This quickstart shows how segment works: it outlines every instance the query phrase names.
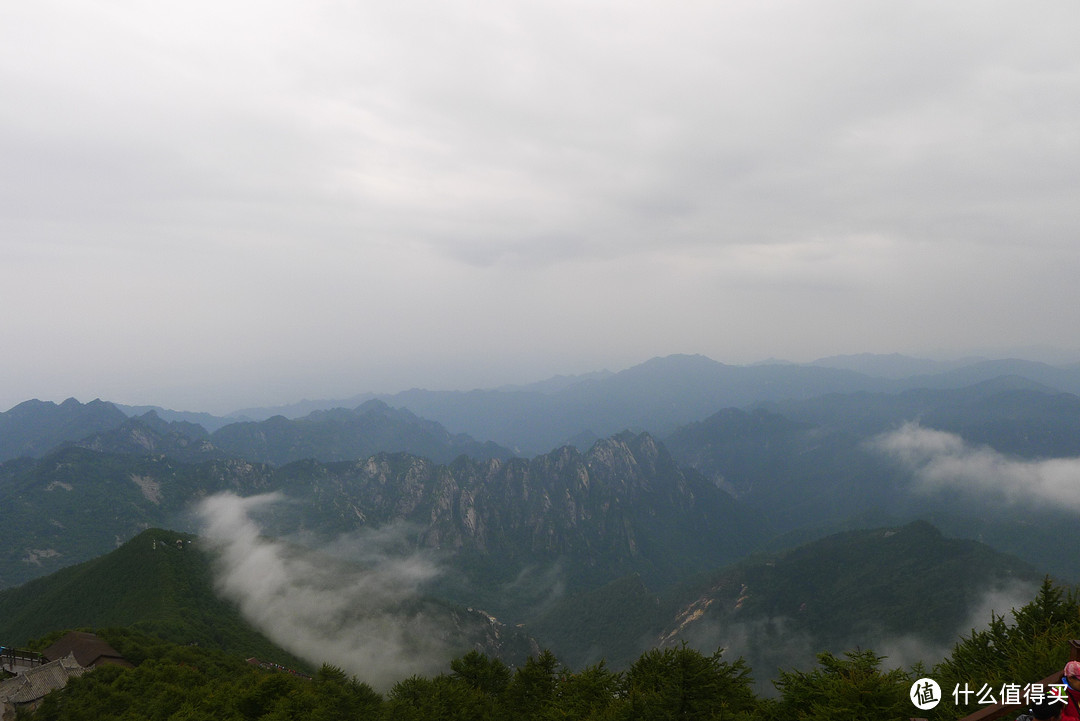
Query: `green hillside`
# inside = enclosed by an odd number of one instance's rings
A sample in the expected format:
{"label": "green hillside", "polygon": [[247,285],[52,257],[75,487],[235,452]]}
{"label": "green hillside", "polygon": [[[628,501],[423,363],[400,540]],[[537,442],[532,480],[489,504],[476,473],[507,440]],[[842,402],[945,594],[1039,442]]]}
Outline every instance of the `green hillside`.
{"label": "green hillside", "polygon": [[[529,622],[528,630],[570,665],[592,664],[602,659],[619,669],[652,645],[676,646],[684,641],[699,649],[726,647],[745,657],[765,682],[782,666],[810,667],[818,651],[840,652],[855,647],[888,651],[899,638],[942,653],[970,628],[969,622],[987,623],[988,611],[974,619],[990,592],[1013,589],[1022,604],[1031,596],[1044,576],[1029,565],[975,541],[946,538],[931,524],[921,521],[902,526],[840,533],[778,553],[757,556],[706,575],[668,591],[649,591],[638,576],[630,576],[586,593],[564,597]],[[940,655],[920,659],[932,664]],[[998,614],[1011,609],[998,607]]]}
{"label": "green hillside", "polygon": [[997,614],[1009,613],[1009,602],[1021,604],[1033,595],[1043,575],[1027,563],[972,540],[947,538],[925,520],[899,527],[843,532],[783,552],[748,560],[714,574],[684,596],[679,613],[662,633],[666,643],[685,641],[698,646],[722,645],[735,647],[767,678],[778,666],[807,664],[821,649],[836,652],[855,647],[887,650],[900,640],[920,646],[927,655],[917,659],[932,663],[974,624],[987,623],[987,599],[994,599]]}
{"label": "green hillside", "polygon": [[176,643],[214,647],[232,653],[258,657],[295,666],[304,665],[257,632],[240,615],[235,606],[219,598],[214,592],[210,559],[194,536],[156,529],[143,532],[113,552],[12,589],[0,591],[0,643],[15,647],[59,629],[114,626],[133,627]]}

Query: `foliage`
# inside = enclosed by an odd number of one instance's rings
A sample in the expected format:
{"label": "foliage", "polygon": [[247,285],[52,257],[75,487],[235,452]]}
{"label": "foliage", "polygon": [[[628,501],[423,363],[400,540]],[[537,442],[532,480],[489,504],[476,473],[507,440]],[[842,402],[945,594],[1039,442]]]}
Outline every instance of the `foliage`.
{"label": "foliage", "polygon": [[700,719],[731,719],[750,711],[757,705],[751,689],[750,671],[741,658],[732,664],[721,660],[722,651],[718,650],[709,657],[684,645],[678,648],[654,649],[643,654],[628,671],[625,689],[631,718]]}
{"label": "foliage", "polygon": [[346,718],[378,718],[383,699],[367,685],[346,676],[341,670],[325,665],[313,679],[283,671],[266,670],[247,663],[241,658],[208,648],[176,645],[136,631],[113,629],[100,632],[126,659],[139,661],[134,669],[106,666],[72,680],[62,691],[49,694],[34,719],[76,721],[106,718],[186,721],[217,719],[231,720],[307,718],[319,721]]}
{"label": "foliage", "polygon": [[847,652],[842,659],[828,652],[818,655],[818,667],[809,671],[789,671],[781,673],[776,685],[781,693],[780,701],[769,704],[763,716],[772,719],[796,719],[800,721],[861,721],[866,718],[884,721],[897,721],[909,719],[914,709],[907,694],[913,679],[903,670],[882,671],[880,665],[883,658],[868,650]]}
{"label": "foliage", "polygon": [[305,664],[279,648],[250,626],[242,617],[234,605],[220,598],[214,590],[211,561],[194,536],[151,528],[108,555],[31,582],[19,588],[0,591],[0,636],[7,644],[18,645],[58,627],[132,627],[180,644],[197,644],[300,667]]}
{"label": "foliage", "polygon": [[[282,721],[297,718],[321,720],[356,718],[395,721],[644,721],[661,720],[806,721],[907,720],[917,711],[908,696],[913,680],[928,674],[940,683],[945,699],[936,709],[919,713],[935,721],[951,721],[975,708],[956,709],[949,692],[955,682],[1021,683],[1039,680],[1062,667],[1070,639],[1080,635],[1080,608],[1075,595],[1046,581],[1033,601],[1016,611],[1014,621],[993,615],[990,627],[964,638],[933,671],[882,668],[882,657],[869,650],[819,654],[812,669],[784,669],[775,683],[779,698],[761,699],[753,694],[750,670],[742,658],[726,662],[720,650],[707,655],[686,645],[645,651],[625,672],[612,671],[603,662],[575,671],[562,665],[552,653],[544,650],[516,669],[475,650],[451,661],[449,671],[432,677],[415,676],[398,682],[384,697],[337,667],[325,665],[312,678],[261,669],[216,649],[174,644],[133,629],[106,629],[99,632],[137,668],[104,667],[70,682],[65,690],[51,694],[33,718],[60,721],[106,718],[190,721],[206,719]],[[53,639],[44,637],[36,644],[39,648]]]}
{"label": "foliage", "polygon": [[491,695],[499,695],[505,690],[511,680],[511,670],[499,659],[493,659],[475,650],[462,657],[451,661],[450,666],[455,677],[477,691]]}
{"label": "foliage", "polygon": [[983,630],[974,630],[955,645],[951,654],[934,668],[934,677],[946,692],[936,718],[944,719],[975,711],[979,707],[975,702],[957,707],[950,691],[965,684],[976,689],[986,684],[999,689],[1005,683],[1020,684],[1034,683],[1062,670],[1068,658],[1070,640],[1080,638],[1080,601],[1075,592],[1056,587],[1047,576],[1034,600],[1014,612],[1014,620],[1010,625],[1003,616],[993,615],[989,627]]}

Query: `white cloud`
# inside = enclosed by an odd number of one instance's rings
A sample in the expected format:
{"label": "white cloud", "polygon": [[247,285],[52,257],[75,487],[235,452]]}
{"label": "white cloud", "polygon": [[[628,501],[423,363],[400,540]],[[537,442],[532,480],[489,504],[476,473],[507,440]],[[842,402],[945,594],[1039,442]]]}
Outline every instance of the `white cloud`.
{"label": "white cloud", "polygon": [[[314,664],[331,663],[381,689],[409,676],[434,673],[446,666],[453,654],[444,643],[445,632],[438,619],[428,616],[416,606],[423,584],[438,575],[438,567],[424,554],[400,551],[402,529],[387,528],[340,539],[324,554],[263,537],[253,514],[284,500],[278,493],[243,498],[227,493],[206,498],[197,508],[204,527],[203,539],[218,553],[217,586],[223,596],[237,603],[245,618],[277,644]],[[334,560],[333,553],[341,554],[347,547],[349,563]]]}
{"label": "white cloud", "polygon": [[930,491],[947,489],[985,496],[993,494],[1010,502],[1047,505],[1080,512],[1080,458],[1062,458],[1031,460],[1011,458],[988,447],[970,445],[956,434],[925,428],[916,423],[908,423],[897,430],[876,438],[877,447],[900,461],[912,470],[920,488]]}
{"label": "white cloud", "polygon": [[[7,402],[64,394],[188,406],[219,402],[238,375],[253,381],[237,404],[291,400],[258,395],[284,375],[317,384],[333,376],[344,394],[434,384],[467,388],[470,368],[504,353],[502,383],[631,364],[659,354],[697,351],[731,363],[868,351],[966,350],[1004,337],[1018,345],[1054,342],[1080,324],[1071,289],[1080,269],[1077,230],[1080,52],[1069,31],[1080,19],[1075,2],[987,7],[980,3],[595,3],[464,0],[448,3],[188,3],[172,6],[44,0],[0,7],[0,293]],[[331,361],[285,352],[315,344],[326,328],[364,340]],[[427,360],[432,329],[450,329],[463,359],[445,365]],[[663,316],[663,338],[610,315],[613,306],[626,318]],[[591,333],[600,326],[618,337],[597,342]],[[421,378],[393,369],[423,368]]]}

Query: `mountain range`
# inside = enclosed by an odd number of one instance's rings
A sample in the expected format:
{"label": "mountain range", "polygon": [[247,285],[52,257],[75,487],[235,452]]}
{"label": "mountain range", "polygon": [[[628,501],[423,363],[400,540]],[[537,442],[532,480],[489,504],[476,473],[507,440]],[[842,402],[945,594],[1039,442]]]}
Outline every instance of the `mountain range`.
{"label": "mountain range", "polygon": [[[779,553],[764,555],[723,567],[657,594],[636,574],[625,575],[584,593],[566,595],[537,612],[516,616],[516,627],[485,613],[439,599],[436,585],[423,600],[423,614],[437,620],[449,652],[459,656],[473,649],[517,665],[546,647],[571,669],[606,661],[611,668],[625,668],[647,648],[725,647],[749,661],[761,692],[768,693],[768,681],[778,670],[813,664],[815,653],[861,646],[894,655],[893,663],[910,663],[921,650],[923,660],[936,661],[968,623],[987,623],[991,609],[1003,614],[1013,604],[1019,606],[1035,595],[1041,577],[1029,566],[977,542],[946,539],[930,525],[920,521],[906,526],[840,533]],[[300,658],[277,644],[216,591],[214,556],[200,537],[150,528],[108,554],[0,593],[0,640],[17,647],[58,629],[126,626],[183,645],[197,644],[309,671],[325,659]],[[407,624],[416,612],[409,603],[397,608],[398,623]],[[338,633],[354,633],[352,626],[343,623]],[[328,557],[321,562],[332,565],[342,562]]]}
{"label": "mountain range", "polygon": [[458,393],[415,390],[377,398],[357,396],[341,407],[309,401],[302,409],[247,409],[242,421],[70,399],[60,404],[30,400],[0,415],[0,586],[22,593],[32,580],[104,556],[151,527],[198,534],[206,523],[195,510],[219,494],[261,498],[257,533],[322,550],[382,533],[438,569],[424,589],[437,608],[456,609],[455,625],[476,613],[525,630],[576,665],[635,657],[646,645],[728,643],[769,667],[778,638],[807,639],[807,649],[908,636],[926,644],[952,635],[982,594],[1051,573],[1067,581],[1080,578],[1080,545],[1070,504],[1041,502],[1035,490],[1015,499],[981,487],[980,477],[928,490],[917,466],[884,448],[883,437],[924,431],[953,450],[1030,474],[1050,460],[1067,469],[1080,452],[1080,366],[1056,367],[1022,361],[978,361],[948,367],[901,357],[842,357],[808,365],[727,366],[700,356],[671,356],[618,372],[559,378],[540,384]]}
{"label": "mountain range", "polygon": [[512,578],[530,566],[561,563],[570,579],[606,580],[632,570],[667,581],[747,554],[762,537],[763,527],[727,494],[690,469],[682,469],[650,435],[626,433],[597,443],[585,454],[570,446],[531,459],[477,460],[463,456],[446,465],[406,453],[381,453],[362,459],[341,462],[299,461],[279,467],[230,458],[188,463],[165,456],[108,453],[71,445],[37,460],[21,459],[0,465],[0,502],[5,510],[0,535],[7,553],[0,561],[0,584],[8,586],[70,563],[94,557],[147,526],[171,526],[194,531],[191,505],[205,496],[225,491],[248,495],[278,491],[294,500],[270,519],[276,534],[305,529],[326,537],[392,521],[415,524],[417,543],[471,557],[483,572]]}
{"label": "mountain range", "polygon": [[[1058,366],[1016,359],[991,360],[979,359],[961,363],[940,363],[894,356],[835,357],[808,364],[727,365],[699,355],[676,355],[656,358],[617,373],[600,373],[502,389],[462,391],[430,391],[417,389],[375,396],[395,407],[404,407],[451,430],[504,445],[526,455],[541,453],[578,437],[593,440],[627,429],[641,429],[662,438],[686,423],[701,420],[725,407],[750,407],[761,403],[804,400],[831,394],[877,393],[894,394],[907,390],[961,388],[1007,376],[1021,377],[1045,390],[1080,395],[1080,365]],[[253,418],[283,415],[290,418],[312,412],[313,403],[296,407],[250,408],[242,412]],[[325,408],[357,405],[324,400],[314,405]]]}

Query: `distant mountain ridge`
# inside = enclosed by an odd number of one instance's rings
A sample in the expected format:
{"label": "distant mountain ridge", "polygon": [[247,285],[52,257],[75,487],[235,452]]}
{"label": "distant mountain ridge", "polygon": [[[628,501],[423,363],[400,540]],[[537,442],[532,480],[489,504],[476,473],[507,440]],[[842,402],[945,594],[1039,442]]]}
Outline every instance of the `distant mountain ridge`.
{"label": "distant mountain ridge", "polygon": [[98,432],[65,444],[100,452],[137,455],[164,455],[179,461],[194,462],[225,458],[228,454],[212,445],[209,435],[203,427],[194,423],[181,421],[166,422],[159,417],[155,411],[151,410],[140,416],[128,418],[118,427]]}
{"label": "distant mountain ridge", "polygon": [[210,435],[210,441],[226,454],[252,461],[281,465],[298,460],[312,458],[327,462],[363,458],[380,452],[406,452],[446,463],[461,455],[482,459],[511,457],[514,453],[491,442],[479,442],[464,434],[452,435],[440,424],[420,418],[405,409],[394,409],[383,401],[370,400],[352,410],[340,408],[313,412],[303,418],[291,420],[279,415],[262,422],[239,422],[224,427]]}
{"label": "distant mountain ridge", "polygon": [[[237,422],[260,422],[277,415],[293,420],[335,408],[354,408],[376,398],[395,408],[406,409],[419,418],[441,424],[451,436],[466,435],[480,443],[493,442],[523,457],[542,453],[569,442],[585,445],[625,429],[645,430],[661,437],[688,423],[702,420],[723,408],[803,401],[830,394],[875,393],[895,394],[918,388],[948,390],[988,382],[1004,377],[1023,378],[1048,390],[1080,395],[1080,363],[1061,367],[1017,359],[939,362],[896,355],[861,355],[827,357],[809,364],[776,363],[741,366],[724,364],[702,356],[678,355],[655,358],[622,371],[556,377],[536,383],[468,391],[433,391],[414,389],[393,394],[361,394],[345,400],[316,400],[275,408],[253,408],[242,411],[248,418],[226,418],[147,407],[121,406],[130,416],[150,408],[163,421],[197,423],[214,433]],[[26,437],[25,403],[0,416],[0,461],[20,455],[39,456],[62,441],[73,441],[120,424],[116,417],[80,428],[54,419],[57,429]],[[268,458],[268,450],[257,457]]]}
{"label": "distant mountain ridge", "polygon": [[617,373],[592,375],[569,383],[564,379],[539,391],[523,385],[510,390],[430,391],[418,389],[377,396],[386,402],[438,422],[450,430],[505,445],[523,456],[541,453],[575,439],[604,437],[625,429],[646,430],[661,437],[681,426],[698,421],[726,407],[746,407],[766,403],[803,401],[831,394],[894,393],[921,388],[945,390],[973,385],[1005,376],[1023,377],[1048,389],[1080,395],[1080,366],[1057,367],[1031,361],[1009,360],[948,364],[894,356],[842,357],[821,360],[813,364],[726,365],[702,356],[674,355],[650,360]]}
{"label": "distant mountain ridge", "polygon": [[196,462],[237,456],[252,462],[279,465],[306,458],[331,461],[361,458],[383,451],[412,453],[445,463],[462,454],[482,459],[512,457],[513,452],[494,443],[477,441],[464,434],[451,434],[439,424],[419,417],[405,409],[395,409],[380,400],[369,400],[357,408],[315,411],[303,418],[291,420],[278,416],[262,421],[233,422],[209,434],[201,424],[182,420],[164,421],[155,409],[130,418],[109,403],[98,400],[84,405],[72,398],[60,405],[31,400],[0,416],[5,431],[7,455],[0,455],[0,462],[21,456],[38,457],[61,446],[71,445],[109,453],[166,455],[179,461]]}
{"label": "distant mountain ridge", "polygon": [[449,392],[408,391],[383,398],[393,404],[410,408],[413,412],[475,437],[490,439],[526,454],[542,452],[577,436],[606,436],[627,428],[665,435],[683,424],[703,418],[725,407],[739,407],[762,401],[790,398],[808,398],[831,392],[887,389],[890,383],[844,370],[798,366],[730,366],[699,356],[670,356],[651,360],[610,376],[591,378],[552,393],[479,391]]}
{"label": "distant mountain ridge", "polygon": [[110,403],[97,399],[85,404],[80,403],[73,397],[60,404],[35,400],[28,400],[0,414],[0,462],[23,456],[37,457],[64,442],[77,439],[93,433],[118,427],[127,417]]}
{"label": "distant mountain ridge", "polygon": [[984,540],[997,548],[1033,562],[1064,578],[1080,578],[1079,546],[1074,539],[1075,512],[1064,504],[982,502],[956,488],[934,493],[919,485],[911,468],[884,457],[875,441],[879,435],[897,430],[909,422],[954,435],[970,448],[999,454],[1008,461],[1038,463],[1049,457],[1067,462],[1080,456],[1080,396],[1054,391],[1020,377],[1003,377],[961,389],[917,389],[895,394],[876,393],[832,394],[804,401],[777,402],[752,409],[725,409],[701,421],[684,426],[662,440],[678,462],[689,465],[763,515],[774,529],[789,529],[788,543],[839,530],[904,522],[916,518],[928,519],[950,535]]}

